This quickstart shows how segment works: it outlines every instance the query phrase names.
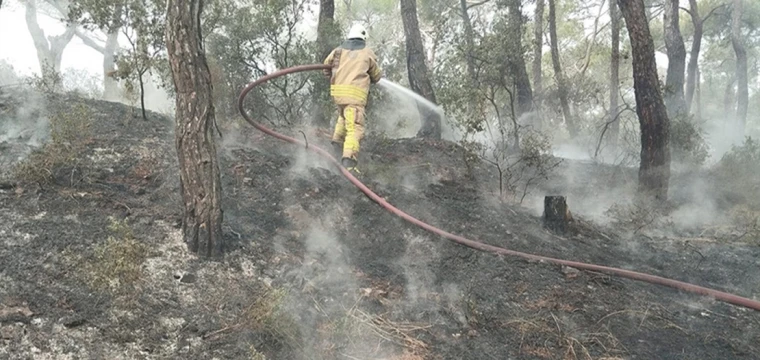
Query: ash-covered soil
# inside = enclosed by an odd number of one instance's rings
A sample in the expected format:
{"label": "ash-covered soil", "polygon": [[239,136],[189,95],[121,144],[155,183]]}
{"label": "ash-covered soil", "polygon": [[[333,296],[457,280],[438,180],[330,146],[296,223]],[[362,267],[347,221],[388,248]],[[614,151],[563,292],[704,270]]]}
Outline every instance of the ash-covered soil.
{"label": "ash-covered soil", "polygon": [[[224,194],[226,257],[214,261],[200,260],[182,244],[178,222],[181,214],[171,120],[153,112],[145,122],[129,106],[57,95],[40,102],[48,111],[24,111],[26,121],[69,112],[83,103],[91,112],[91,133],[76,161],[54,169],[52,185],[17,182],[8,177],[13,163],[26,154],[32,132],[20,132],[0,143],[3,153],[0,210],[0,358],[21,359],[213,359],[755,359],[760,349],[760,313],[663,287],[521,259],[500,257],[456,245],[407,223],[375,204],[323,161],[301,149],[276,141],[239,124],[222,124],[225,136],[219,140]],[[559,237],[542,228],[538,210],[499,201],[495,176],[489,167],[478,167],[468,176],[459,147],[447,142],[369,138],[363,145],[364,178],[368,186],[405,212],[442,229],[491,244],[527,252],[630,269],[691,282],[753,298],[760,292],[758,247],[706,238],[635,236],[581,219],[578,234]],[[572,180],[566,163],[551,181],[533,195],[566,191],[576,219],[583,211],[572,206],[583,201],[581,190],[604,185],[608,170],[591,165],[575,166]],[[0,116],[19,118],[20,103],[6,104]],[[329,148],[323,139],[312,133],[310,143]]]}

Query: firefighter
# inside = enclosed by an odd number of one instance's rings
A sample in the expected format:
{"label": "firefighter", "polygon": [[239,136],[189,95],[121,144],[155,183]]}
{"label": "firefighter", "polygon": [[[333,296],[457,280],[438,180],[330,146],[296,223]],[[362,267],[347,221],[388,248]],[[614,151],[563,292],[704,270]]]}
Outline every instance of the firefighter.
{"label": "firefighter", "polygon": [[364,133],[365,119],[365,111],[370,85],[378,82],[382,75],[374,53],[366,44],[367,32],[363,25],[357,24],[352,26],[345,41],[338,47],[332,51],[324,61],[324,65],[332,65],[331,69],[324,70],[324,75],[330,79],[330,94],[338,109],[338,118],[331,141],[336,152],[341,154],[341,164],[350,171],[358,174],[357,165],[357,156]]}

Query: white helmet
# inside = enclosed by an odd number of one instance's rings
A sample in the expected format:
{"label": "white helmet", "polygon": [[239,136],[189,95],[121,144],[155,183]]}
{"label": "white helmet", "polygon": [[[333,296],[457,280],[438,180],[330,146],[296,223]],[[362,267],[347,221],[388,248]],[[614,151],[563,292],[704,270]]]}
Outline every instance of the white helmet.
{"label": "white helmet", "polygon": [[358,38],[364,40],[366,40],[367,36],[367,32],[364,26],[360,24],[354,24],[350,29],[348,33],[347,39],[351,39]]}

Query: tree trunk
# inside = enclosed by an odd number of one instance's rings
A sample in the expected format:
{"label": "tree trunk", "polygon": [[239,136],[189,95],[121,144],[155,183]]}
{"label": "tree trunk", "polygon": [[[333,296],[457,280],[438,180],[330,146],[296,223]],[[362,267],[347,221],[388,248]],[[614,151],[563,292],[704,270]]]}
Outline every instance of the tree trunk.
{"label": "tree trunk", "polygon": [[141,110],[142,114],[143,120],[147,120],[147,118],[145,106],[145,95],[144,82],[143,78],[145,71],[139,71],[138,74],[138,78],[140,89]]}
{"label": "tree trunk", "polygon": [[692,104],[695,90],[695,86],[697,79],[698,58],[699,58],[703,33],[703,21],[700,16],[698,7],[697,0],[689,0],[690,8],[690,13],[694,29],[694,33],[690,53],[690,57],[687,68],[687,72],[685,98],[686,112],[690,111]]}
{"label": "tree trunk", "polygon": [[[407,62],[408,76],[411,89],[433,103],[436,103],[436,98],[429,77],[429,72],[425,60],[426,58],[419,28],[417,15],[416,0],[401,0],[400,5],[406,43]],[[423,123],[417,134],[418,137],[423,137],[437,139],[441,139],[441,118],[437,112],[422,105],[423,110],[421,114]]]}
{"label": "tree trunk", "polygon": [[566,80],[563,75],[560,60],[558,45],[556,18],[556,11],[555,0],[548,0],[549,8],[549,29],[551,53],[552,61],[556,83],[557,83],[559,97],[563,115],[567,128],[571,136],[574,137],[578,134],[578,129],[571,113],[568,97],[568,90],[566,84]]}
{"label": "tree trunk", "polygon": [[511,73],[514,80],[514,84],[517,90],[517,102],[518,104],[516,117],[520,118],[524,114],[529,113],[533,107],[533,93],[530,85],[530,81],[523,55],[522,38],[523,16],[521,8],[521,0],[511,0],[507,3],[509,13],[507,34],[504,38],[509,42],[509,49],[513,49],[507,55]]}
{"label": "tree trunk", "polygon": [[736,120],[739,126],[741,136],[744,137],[748,107],[748,72],[747,55],[741,32],[741,15],[743,8],[743,0],[733,0],[731,41],[736,57],[736,72],[737,90],[736,95],[737,99],[736,116]]}
{"label": "tree trunk", "polygon": [[660,90],[656,67],[654,46],[647,20],[643,0],[618,0],[620,8],[626,23],[631,45],[636,109],[640,124],[641,132],[641,154],[638,193],[647,198],[662,202],[666,201],[670,176],[669,121]]}
{"label": "tree trunk", "polygon": [[620,26],[620,16],[617,3],[617,0],[611,0],[609,6],[609,12],[611,20],[611,48],[610,71],[610,79],[609,83],[610,91],[610,96],[609,115],[608,122],[610,143],[615,150],[618,142],[620,123],[618,117],[619,78],[619,70],[620,54],[619,50]]}
{"label": "tree trunk", "polygon": [[334,17],[335,9],[334,0],[320,0],[320,10],[318,19],[317,38],[317,43],[319,47],[318,60],[321,62],[328,56],[332,49],[334,44],[332,44],[336,37],[337,29],[334,22]]}
{"label": "tree trunk", "polygon": [[[475,71],[475,64],[474,53],[475,49],[474,42],[474,32],[468,12],[467,1],[465,0],[460,0],[460,6],[462,13],[464,29],[465,29],[466,53],[466,62],[470,88],[468,93],[473,94],[476,88],[477,78]],[[474,101],[472,98],[471,101],[470,107],[474,106]]]}
{"label": "tree trunk", "polygon": [[118,29],[108,32],[103,54],[103,84],[104,88],[103,97],[106,100],[116,100],[119,96],[118,84],[114,76],[115,68],[115,53],[118,46],[118,39],[119,31]]}
{"label": "tree trunk", "polygon": [[549,229],[558,234],[563,234],[567,232],[573,219],[566,202],[566,198],[563,196],[545,196],[544,205],[543,224],[545,228]]}
{"label": "tree trunk", "polygon": [[735,120],[734,114],[735,110],[734,106],[735,102],[734,95],[734,87],[736,80],[736,74],[729,79],[724,92],[724,113],[725,119],[731,121]]}
{"label": "tree trunk", "polygon": [[118,84],[116,80],[115,61],[115,53],[118,46],[118,42],[119,28],[111,28],[107,33],[106,43],[102,46],[86,35],[77,30],[74,34],[82,40],[84,44],[97,51],[103,55],[103,85],[104,89],[103,96],[103,100],[117,100],[119,97]]}
{"label": "tree trunk", "polygon": [[679,26],[679,0],[665,0],[664,23],[664,28],[665,42],[668,59],[668,65],[664,98],[669,118],[676,119],[686,115],[686,104],[684,98],[684,87],[685,65],[686,52],[685,47]]}
{"label": "tree trunk", "polygon": [[[332,50],[336,44],[334,44],[337,37],[338,30],[334,21],[334,13],[335,11],[334,0],[321,0],[317,31],[317,50],[316,59],[317,63],[322,63]],[[329,83],[324,81],[321,78],[315,82],[313,97],[313,104],[315,109],[313,121],[315,125],[323,127],[329,127],[331,120],[328,115],[332,112],[329,100]]]}
{"label": "tree trunk", "polygon": [[41,74],[44,82],[49,88],[56,90],[60,90],[62,86],[59,81],[54,80],[60,75],[62,55],[65,48],[69,43],[75,34],[75,25],[70,23],[66,25],[66,29],[63,34],[56,36],[46,36],[44,32],[39,25],[37,19],[37,13],[36,0],[24,0],[25,8],[25,18],[28,30],[33,40],[36,51]]}
{"label": "tree trunk", "polygon": [[183,199],[184,211],[182,224],[183,236],[190,250],[202,256],[220,256],[223,251],[221,193],[220,173],[215,142],[212,129],[215,113],[212,96],[212,87],[209,70],[202,45],[201,20],[202,0],[169,0],[167,6],[167,20],[166,35],[167,49],[176,95],[175,138],[180,170],[180,185]]}
{"label": "tree trunk", "polygon": [[534,55],[532,67],[533,83],[533,96],[534,104],[537,109],[540,109],[543,88],[542,87],[542,61],[543,39],[544,0],[536,0],[536,5],[534,19],[534,46],[533,51]]}
{"label": "tree trunk", "polygon": [[696,72],[696,81],[695,100],[696,104],[695,117],[697,121],[701,121],[702,117],[702,113],[701,92],[701,72],[698,66]]}

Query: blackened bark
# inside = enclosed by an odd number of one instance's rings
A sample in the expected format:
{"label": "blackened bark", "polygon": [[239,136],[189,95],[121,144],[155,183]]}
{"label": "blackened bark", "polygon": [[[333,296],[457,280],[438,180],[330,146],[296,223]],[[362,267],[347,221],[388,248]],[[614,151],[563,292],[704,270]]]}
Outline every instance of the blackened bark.
{"label": "blackened bark", "polygon": [[182,226],[184,239],[191,251],[195,252],[202,256],[220,256],[223,249],[221,195],[220,173],[215,142],[212,129],[215,113],[212,96],[212,85],[202,40],[201,26],[202,0],[169,0],[167,6],[167,18],[166,37],[167,49],[176,95],[175,138],[180,170],[180,184],[184,206]]}
{"label": "blackened bark", "polygon": [[639,174],[639,194],[647,198],[659,201],[667,200],[670,171],[669,133],[670,129],[667,111],[660,90],[656,67],[654,46],[647,20],[643,0],[617,0],[626,23],[632,50],[632,60],[636,108],[641,130],[641,156]]}
{"label": "blackened bark", "polygon": [[543,88],[542,87],[542,62],[543,40],[543,30],[544,4],[544,0],[536,0],[536,5],[534,19],[534,41],[532,70],[533,80],[533,100],[536,108],[540,109]]}
{"label": "blackened bark", "polygon": [[679,22],[679,0],[665,0],[664,23],[664,31],[666,50],[668,58],[668,64],[664,99],[668,113],[669,119],[675,119],[686,115],[686,104],[684,98],[684,87],[685,65],[686,52],[684,42],[680,31]]}
{"label": "blackened bark", "polygon": [[568,97],[568,89],[566,84],[566,80],[562,71],[558,46],[556,19],[556,11],[555,0],[548,0],[549,10],[549,28],[551,55],[555,78],[557,84],[559,97],[563,115],[568,130],[571,136],[575,137],[578,133],[578,129],[570,109]]}
{"label": "blackened bark", "polygon": [[511,73],[517,90],[517,101],[518,105],[516,114],[518,118],[522,115],[531,111],[533,106],[533,95],[529,77],[524,59],[524,53],[522,44],[523,26],[523,16],[521,8],[521,0],[511,0],[507,3],[509,14],[507,26],[508,35],[504,39],[510,43],[508,48],[511,49],[507,55]]}
{"label": "blackened bark", "polygon": [[[431,102],[436,103],[436,98],[429,77],[429,72],[425,62],[426,58],[419,28],[417,13],[416,0],[401,0],[400,5],[402,19],[404,27],[406,46],[408,76],[411,89],[424,97]],[[441,139],[441,118],[437,112],[432,109],[428,109],[424,106],[421,106],[422,125],[417,134],[418,137],[423,137],[437,139]]]}
{"label": "blackened bark", "polygon": [[690,8],[690,14],[692,21],[694,32],[690,52],[690,56],[687,68],[686,86],[685,93],[686,110],[689,111],[692,105],[695,89],[698,64],[698,59],[700,54],[702,37],[703,37],[703,21],[700,16],[698,7],[697,0],[689,0]]}
{"label": "blackened bark", "polygon": [[610,79],[609,83],[610,91],[609,116],[608,120],[610,142],[615,149],[618,143],[620,123],[618,119],[619,75],[619,70],[620,54],[619,50],[620,26],[620,16],[617,3],[617,0],[611,0],[609,6],[609,12],[611,20],[611,47],[610,70]]}
{"label": "blackened bark", "polygon": [[[334,10],[335,12],[334,0],[321,0],[317,31],[317,47],[316,62],[321,64],[337,44],[334,43],[337,37],[337,29],[334,20]],[[315,90],[313,94],[314,116],[314,124],[318,126],[329,127],[331,119],[327,116],[331,111],[329,100],[329,83],[322,81],[316,81],[314,85]]]}
{"label": "blackened bark", "polygon": [[566,198],[563,196],[545,196],[544,204],[543,223],[544,227],[549,229],[559,234],[563,234],[566,233],[570,226],[570,222],[572,221],[572,217],[566,202]]}
{"label": "blackened bark", "polygon": [[736,72],[737,90],[736,95],[737,99],[736,118],[743,138],[744,130],[746,126],[746,122],[748,107],[748,72],[747,55],[741,32],[741,15],[743,8],[743,0],[733,0],[731,41],[736,57]]}

